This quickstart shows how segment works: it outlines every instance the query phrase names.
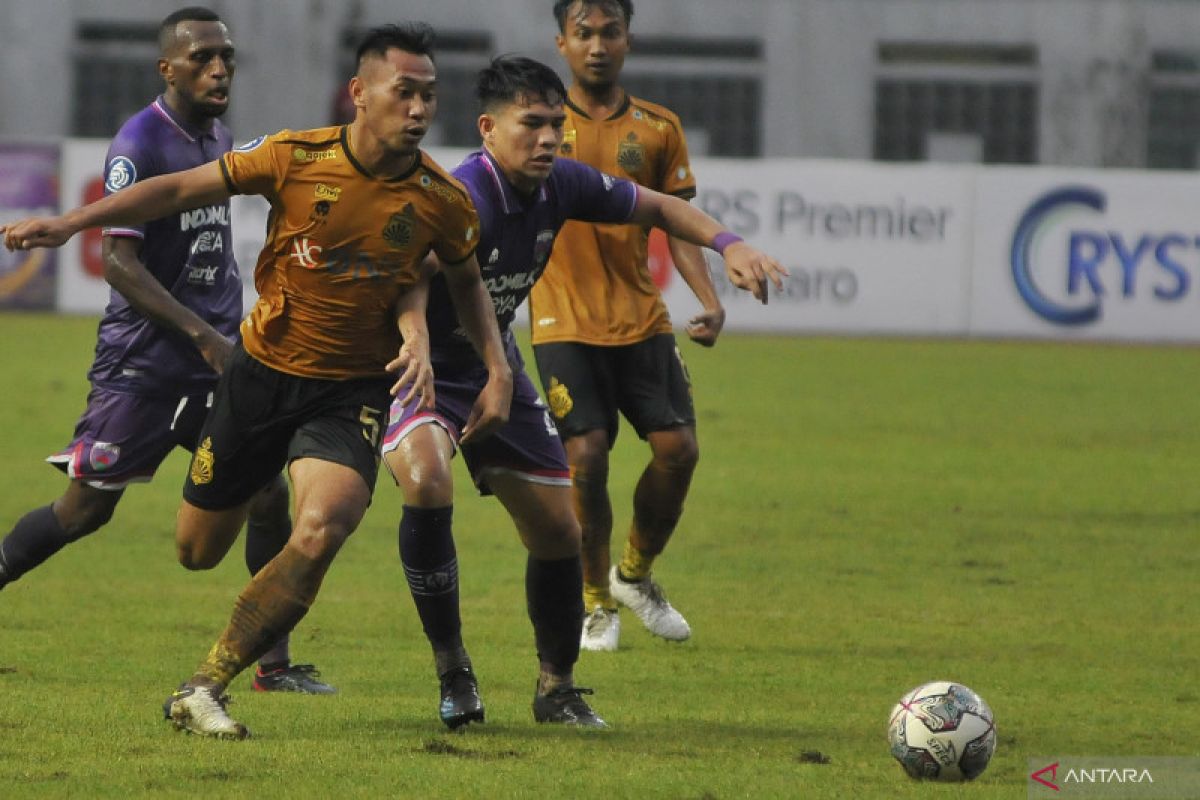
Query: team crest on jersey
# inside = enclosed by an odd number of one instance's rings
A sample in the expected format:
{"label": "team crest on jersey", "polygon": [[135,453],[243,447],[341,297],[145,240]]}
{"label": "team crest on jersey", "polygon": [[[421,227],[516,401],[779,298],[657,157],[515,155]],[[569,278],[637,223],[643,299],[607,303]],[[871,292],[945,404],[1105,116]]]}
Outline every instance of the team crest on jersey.
{"label": "team crest on jersey", "polygon": [[555,418],[562,419],[573,409],[573,401],[565,384],[560,383],[556,378],[552,376],[547,394],[550,409]]}
{"label": "team crest on jersey", "polygon": [[94,442],[91,448],[89,456],[89,461],[92,469],[97,472],[106,470],[112,467],[119,459],[120,451],[120,447],[114,444],[103,442]]}
{"label": "team crest on jersey", "polygon": [[194,485],[204,485],[212,482],[214,460],[211,437],[206,437],[197,449],[194,454],[190,470],[190,479]]}
{"label": "team crest on jersey", "polygon": [[105,187],[110,193],[114,193],[136,182],[137,178],[136,167],[130,159],[124,156],[118,156],[109,163],[106,173]]}
{"label": "team crest on jersey", "polygon": [[628,173],[632,175],[637,174],[645,163],[645,147],[637,139],[636,134],[630,133],[626,140],[621,142],[618,147],[617,158],[618,165]]}
{"label": "team crest on jersey", "polygon": [[560,146],[560,151],[563,155],[568,156],[573,152],[577,137],[577,132],[574,128],[564,131],[562,144]]}
{"label": "team crest on jersey", "polygon": [[324,224],[327,220],[328,215],[331,209],[330,201],[322,199],[315,202],[309,218],[310,222],[319,225]]}
{"label": "team crest on jersey", "polygon": [[383,238],[394,248],[403,250],[407,248],[411,241],[415,224],[415,212],[410,202],[399,212],[392,214],[382,232]]}

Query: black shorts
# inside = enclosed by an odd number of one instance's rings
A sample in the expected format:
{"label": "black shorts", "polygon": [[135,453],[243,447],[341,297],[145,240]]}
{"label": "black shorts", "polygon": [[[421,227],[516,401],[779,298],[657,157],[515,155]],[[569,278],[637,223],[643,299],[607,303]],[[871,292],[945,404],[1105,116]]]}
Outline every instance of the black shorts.
{"label": "black shorts", "polygon": [[390,400],[390,378],[331,380],[301,377],[279,372],[249,356],[239,344],[226,367],[215,392],[213,406],[203,428],[184,486],[184,499],[205,510],[223,510],[241,505],[276,477],[285,465],[294,459],[310,457],[347,466],[358,472],[373,491],[378,471],[380,438]]}
{"label": "black shorts", "polygon": [[651,432],[695,425],[695,419],[690,378],[672,334],[664,333],[631,345],[599,346],[570,342],[559,342],[536,345],[533,349],[546,399],[561,436],[565,439],[594,430],[607,430],[610,446],[617,440],[618,413],[623,414],[643,440]]}

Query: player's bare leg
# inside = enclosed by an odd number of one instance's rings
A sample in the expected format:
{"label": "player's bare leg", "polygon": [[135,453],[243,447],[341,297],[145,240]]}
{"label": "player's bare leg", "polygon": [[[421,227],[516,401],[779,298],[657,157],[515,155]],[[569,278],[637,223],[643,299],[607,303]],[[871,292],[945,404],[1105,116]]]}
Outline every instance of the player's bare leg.
{"label": "player's bare leg", "polygon": [[93,487],[79,480],[72,480],[62,495],[52,503],[29,512],[19,520],[12,530],[0,543],[0,589],[41,564],[67,545],[94,532],[108,523],[123,494],[123,490],[106,490]]}
{"label": "player's bare leg", "polygon": [[[281,473],[251,499],[246,526],[245,561],[251,576],[255,575],[281,551],[291,536],[292,526],[289,491],[286,479]],[[336,693],[336,688],[320,680],[320,673],[313,664],[291,663],[290,634],[282,637],[261,657],[253,678],[253,689],[264,692],[282,692],[323,695]]]}
{"label": "player's bare leg", "polygon": [[[347,466],[305,457],[292,462],[290,469],[296,496],[296,519],[291,538],[281,552],[252,579],[238,598],[229,625],[192,676],[166,703],[164,709],[177,728],[220,738],[246,738],[248,731],[224,712],[224,690],[231,680],[270,648],[283,635],[289,632],[306,614],[334,557],[359,523],[370,501],[370,490],[359,473]],[[211,539],[219,544],[245,506],[226,512],[201,512],[185,502],[176,539],[202,544]],[[182,525],[212,525],[208,530],[183,529]],[[203,555],[213,551],[193,550]]]}
{"label": "player's bare leg", "polygon": [[439,717],[451,729],[484,720],[485,712],[470,658],[462,640],[457,558],[452,529],[453,505],[453,483],[451,464],[454,448],[448,433],[437,424],[422,424],[411,431],[383,458],[404,494],[404,507],[399,529],[399,550],[410,592],[433,652],[440,690]]}
{"label": "player's bare leg", "polygon": [[650,632],[670,640],[682,640],[690,637],[690,628],[684,618],[670,605],[661,589],[650,577],[653,562],[664,550],[678,523],[699,456],[694,428],[687,426],[647,434],[653,456],[639,480],[634,495],[634,518],[621,560],[611,573],[611,591],[616,599],[633,610]]}
{"label": "player's bare leg", "polygon": [[533,705],[535,721],[604,729],[607,725],[589,706],[582,696],[592,691],[574,685],[573,667],[578,659],[583,612],[580,552],[581,532],[572,507],[571,487],[537,484],[509,471],[491,470],[487,474],[488,484],[512,517],[528,555],[526,575],[526,593],[528,612],[533,625],[539,662],[539,677]]}
{"label": "player's bare leg", "polygon": [[610,544],[613,526],[613,517],[610,497],[607,489],[610,444],[607,431],[593,430],[566,440],[565,444],[572,475],[574,508],[582,529],[583,594],[585,619],[580,645],[585,649],[596,651],[616,651],[619,641],[619,619],[616,602],[610,594]]}

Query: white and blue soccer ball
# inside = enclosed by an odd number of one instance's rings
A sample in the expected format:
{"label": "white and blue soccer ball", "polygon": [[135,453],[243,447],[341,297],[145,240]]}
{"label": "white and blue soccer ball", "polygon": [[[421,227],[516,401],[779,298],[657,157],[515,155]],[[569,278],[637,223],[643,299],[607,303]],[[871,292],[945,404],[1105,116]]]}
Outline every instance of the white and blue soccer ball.
{"label": "white and blue soccer ball", "polygon": [[888,725],[888,735],[892,754],[910,777],[943,781],[972,780],[984,771],[995,750],[996,730],[992,710],[979,695],[964,685],[948,681],[936,681],[921,685],[906,693],[892,709]]}

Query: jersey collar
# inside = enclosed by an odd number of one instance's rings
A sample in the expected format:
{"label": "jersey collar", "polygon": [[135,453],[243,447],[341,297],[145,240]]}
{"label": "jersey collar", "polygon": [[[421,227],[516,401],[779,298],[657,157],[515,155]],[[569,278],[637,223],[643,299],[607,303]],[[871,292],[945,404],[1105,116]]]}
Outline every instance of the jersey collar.
{"label": "jersey collar", "polygon": [[[482,148],[479,152],[483,165],[489,175],[494,189],[499,197],[503,212],[507,215],[521,213],[529,203],[521,198],[492,156],[486,149]],[[545,181],[538,188],[534,202],[539,203],[546,202],[548,198]]]}
{"label": "jersey collar", "polygon": [[[623,97],[622,101],[617,108],[605,121],[609,121],[617,119],[624,115],[631,105],[631,98],[628,92],[623,92]],[[565,105],[577,114],[587,119],[592,119],[589,114],[571,101],[568,96],[564,101]]]}
{"label": "jersey collar", "polygon": [[206,138],[215,140],[219,121],[215,119],[209,130],[204,130],[195,126],[179,115],[167,104],[163,95],[159,95],[152,104],[156,112],[175,128],[179,134],[186,138],[190,142],[195,142],[200,139]]}

